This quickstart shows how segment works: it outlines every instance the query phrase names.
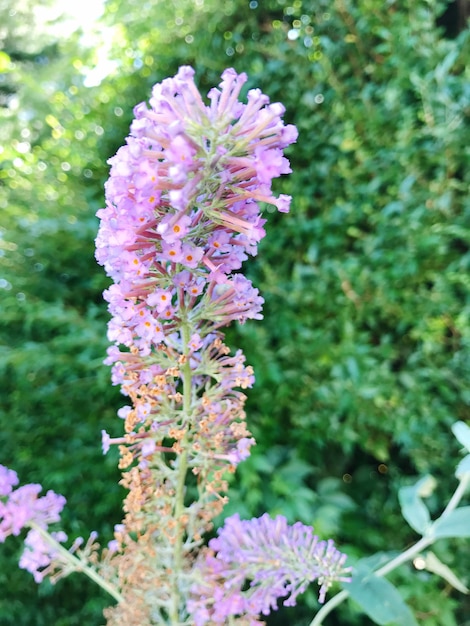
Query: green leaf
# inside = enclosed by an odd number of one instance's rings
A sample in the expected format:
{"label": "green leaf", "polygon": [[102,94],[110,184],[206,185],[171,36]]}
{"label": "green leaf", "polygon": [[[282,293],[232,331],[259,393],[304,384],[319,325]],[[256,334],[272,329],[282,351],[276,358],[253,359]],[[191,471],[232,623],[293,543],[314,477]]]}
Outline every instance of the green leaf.
{"label": "green leaf", "polygon": [[470,453],[470,427],[465,423],[461,421],[456,421],[452,426],[452,431],[454,435],[462,446],[464,446]]}
{"label": "green leaf", "polygon": [[464,475],[465,474],[470,473],[470,455],[467,455],[461,460],[456,469],[456,470],[455,474],[458,479],[462,479]]}
{"label": "green leaf", "polygon": [[433,552],[429,551],[426,555],[425,560],[425,568],[429,571],[443,578],[444,579],[457,590],[463,593],[469,593],[469,589],[463,584],[447,565],[443,564]]}
{"label": "green leaf", "polygon": [[402,513],[403,516],[410,526],[419,534],[424,535],[431,523],[430,513],[428,509],[421,498],[430,495],[435,487],[435,479],[431,476],[426,476],[419,480],[415,485],[401,488],[398,495]]}
{"label": "green leaf", "polygon": [[470,537],[470,506],[465,506],[454,510],[435,521],[432,527],[433,535],[437,538],[466,537]]}
{"label": "green leaf", "polygon": [[428,509],[422,500],[418,498],[412,487],[405,487],[399,491],[398,498],[400,502],[402,515],[414,531],[423,536],[430,524],[431,518]]}
{"label": "green leaf", "polygon": [[417,626],[417,623],[410,609],[404,602],[399,592],[388,580],[378,577],[363,563],[359,562],[356,566],[352,579],[347,588],[351,597],[373,621],[381,626]]}

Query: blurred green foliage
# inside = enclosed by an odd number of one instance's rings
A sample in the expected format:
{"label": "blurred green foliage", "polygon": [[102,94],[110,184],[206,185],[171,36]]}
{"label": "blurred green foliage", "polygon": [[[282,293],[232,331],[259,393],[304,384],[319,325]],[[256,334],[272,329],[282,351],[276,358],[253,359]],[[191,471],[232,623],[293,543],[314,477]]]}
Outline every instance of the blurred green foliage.
{"label": "blurred green foliage", "polygon": [[[0,462],[16,469],[23,481],[35,481],[66,495],[69,503],[63,525],[71,536],[96,528],[106,542],[120,516],[119,476],[112,457],[100,456],[99,429],[116,432],[115,412],[122,402],[104,366],[106,311],[100,295],[107,281],[93,259],[94,213],[102,204],[107,161],[127,135],[133,105],[149,97],[151,86],[184,64],[194,65],[202,92],[217,82],[225,66],[248,73],[248,87],[257,86],[287,107],[286,118],[297,125],[301,135],[289,155],[294,172],[276,188],[295,197],[290,216],[268,213],[268,235],[248,270],[266,298],[265,319],[230,331],[231,344],[244,348],[258,381],[249,395],[248,417],[259,446],[235,477],[228,512],[238,510],[245,516],[279,512],[314,525],[322,536],[331,535],[356,558],[380,550],[398,550],[416,538],[400,517],[396,491],[408,477],[427,472],[444,477],[431,505],[437,513],[453,487],[452,477],[458,448],[450,432],[451,422],[470,419],[470,280],[469,179],[470,99],[468,30],[451,39],[437,25],[446,5],[436,0],[229,0],[129,1],[108,0],[100,28],[114,70],[95,87],[90,79],[101,59],[99,47],[86,47],[78,32],[64,39],[36,38],[39,46],[30,50],[25,39],[3,36],[0,54],[0,145],[1,270],[0,367],[2,378],[0,420]],[[0,624],[102,625],[101,609],[108,600],[76,576],[53,587],[35,587],[29,575],[14,569],[21,542],[0,549]],[[429,626],[462,624],[470,612],[470,603],[433,576],[403,568],[395,580],[420,622]],[[302,606],[275,614],[269,624],[307,624],[317,603],[310,592]],[[443,559],[469,584],[468,562],[461,544],[442,541]],[[326,623],[366,626],[368,620],[346,605]],[[35,23],[30,4],[24,3],[23,19]],[[5,26],[13,35],[17,22],[10,19]]]}

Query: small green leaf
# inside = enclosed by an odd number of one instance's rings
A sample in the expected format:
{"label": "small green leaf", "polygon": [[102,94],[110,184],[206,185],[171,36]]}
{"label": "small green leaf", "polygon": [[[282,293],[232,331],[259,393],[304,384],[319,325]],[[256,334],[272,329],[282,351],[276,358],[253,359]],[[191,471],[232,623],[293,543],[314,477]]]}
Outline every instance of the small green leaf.
{"label": "small green leaf", "polygon": [[469,593],[469,590],[458,578],[447,565],[443,564],[433,552],[429,551],[426,555],[425,560],[425,568],[429,571],[443,578],[456,589],[462,593]]}
{"label": "small green leaf", "polygon": [[374,622],[380,626],[417,626],[417,623],[410,609],[404,602],[399,592],[388,580],[378,577],[362,562],[357,562],[352,579],[347,588],[351,597]]}
{"label": "small green leaf", "polygon": [[465,537],[470,537],[470,506],[465,506],[454,510],[435,521],[432,527],[433,534],[436,538]]}
{"label": "small green leaf", "polygon": [[452,426],[452,431],[454,435],[462,446],[464,446],[470,453],[470,427],[465,423],[461,421],[456,421]]}
{"label": "small green leaf", "polygon": [[419,480],[415,485],[401,488],[398,495],[402,513],[403,516],[409,525],[419,534],[424,535],[426,531],[429,527],[431,522],[430,513],[420,497],[425,497],[431,494],[435,487],[436,481],[432,476],[426,476]]}
{"label": "small green leaf", "polygon": [[455,473],[456,477],[461,480],[463,478],[464,474],[470,473],[470,454],[469,454],[462,459],[458,465]]}

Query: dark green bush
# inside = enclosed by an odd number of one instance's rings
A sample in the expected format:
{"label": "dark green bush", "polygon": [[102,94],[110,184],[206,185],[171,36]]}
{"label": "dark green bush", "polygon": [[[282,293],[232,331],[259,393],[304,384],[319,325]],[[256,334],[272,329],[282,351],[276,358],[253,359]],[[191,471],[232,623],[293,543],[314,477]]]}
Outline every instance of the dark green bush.
{"label": "dark green bush", "polygon": [[[213,85],[226,65],[248,73],[250,87],[257,86],[287,107],[286,117],[300,128],[299,142],[289,152],[294,173],[277,187],[295,198],[290,216],[269,213],[268,235],[248,270],[266,298],[265,319],[230,331],[230,342],[243,348],[255,369],[258,384],[249,394],[248,417],[259,446],[237,475],[229,508],[249,516],[268,511],[313,524],[322,535],[331,535],[354,556],[403,547],[415,539],[398,514],[397,489],[407,477],[431,471],[443,479],[433,507],[438,511],[451,491],[457,447],[448,427],[455,419],[469,420],[470,264],[469,239],[469,132],[468,30],[450,40],[437,24],[445,5],[436,1],[310,0],[227,1],[123,3],[107,0],[105,22],[114,25],[112,53],[119,69],[96,88],[83,88],[82,76],[93,63],[91,54],[79,53],[73,40],[61,46],[63,57],[55,61],[56,92],[46,101],[23,92],[22,108],[33,102],[37,112],[30,152],[20,154],[14,140],[8,144],[0,172],[0,193],[5,193],[3,277],[13,287],[5,293],[0,329],[2,345],[1,462],[13,466],[24,480],[35,480],[66,495],[70,504],[64,523],[71,534],[95,527],[106,534],[119,516],[118,478],[111,459],[99,457],[99,429],[114,430],[114,413],[120,402],[100,362],[105,350],[105,311],[99,296],[106,282],[93,260],[94,213],[101,203],[106,160],[125,138],[133,104],[148,97],[152,85],[184,64],[195,65],[202,91]],[[80,623],[80,617],[90,625],[103,623],[91,589],[74,578],[24,601],[26,574],[9,574],[7,597],[0,602],[0,624],[40,624],[39,612],[53,625]],[[396,580],[413,609],[426,626],[461,623],[470,610],[470,604],[439,581],[405,568]],[[306,624],[315,608],[313,596],[307,595],[307,606],[274,616],[271,623]],[[451,550],[442,542],[446,560],[468,582],[468,568],[461,545]],[[346,606],[328,624],[366,625],[365,619]],[[10,571],[15,557],[2,546],[2,571]],[[10,139],[29,123],[8,119]]]}

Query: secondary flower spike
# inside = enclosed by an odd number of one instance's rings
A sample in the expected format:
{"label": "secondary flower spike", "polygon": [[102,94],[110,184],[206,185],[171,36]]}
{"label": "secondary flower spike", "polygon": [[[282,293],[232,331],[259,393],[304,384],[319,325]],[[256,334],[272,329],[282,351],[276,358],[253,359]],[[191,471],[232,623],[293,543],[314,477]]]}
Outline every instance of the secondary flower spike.
{"label": "secondary flower spike", "polygon": [[344,567],[347,556],[336,549],[332,540],[321,541],[313,533],[313,528],[299,522],[289,526],[285,517],[279,515],[274,519],[265,514],[259,518],[241,521],[238,514],[226,519],[224,527],[219,530],[218,537],[210,540],[208,553],[199,562],[201,573],[201,582],[193,587],[194,597],[189,604],[196,626],[203,626],[207,624],[225,624],[227,619],[242,616],[248,617],[250,626],[261,624],[256,617],[261,614],[266,615],[277,608],[277,601],[282,598],[285,606],[295,606],[297,596],[305,591],[312,582],[317,581],[320,586],[319,601],[323,604],[328,588],[336,581],[348,581],[350,569]]}
{"label": "secondary flower spike", "polygon": [[48,524],[60,521],[60,514],[66,502],[64,497],[49,490],[46,495],[39,496],[43,486],[36,484],[28,484],[15,488],[19,481],[16,472],[0,464],[0,542],[4,542],[9,535],[19,535],[22,529],[33,522],[42,528],[47,530]]}
{"label": "secondary flower spike", "polygon": [[[29,571],[33,574],[36,582],[41,582],[45,574],[54,569],[53,564],[57,555],[56,551],[41,538],[40,530],[47,531],[49,525],[59,521],[61,513],[66,501],[64,497],[50,490],[43,496],[39,495],[42,490],[41,484],[29,484],[17,487],[19,481],[16,472],[0,464],[0,544],[10,535],[19,535],[24,528],[33,527],[29,531],[25,541],[25,548],[19,562],[20,567]],[[62,531],[51,534],[59,542],[67,541],[67,535]]]}

